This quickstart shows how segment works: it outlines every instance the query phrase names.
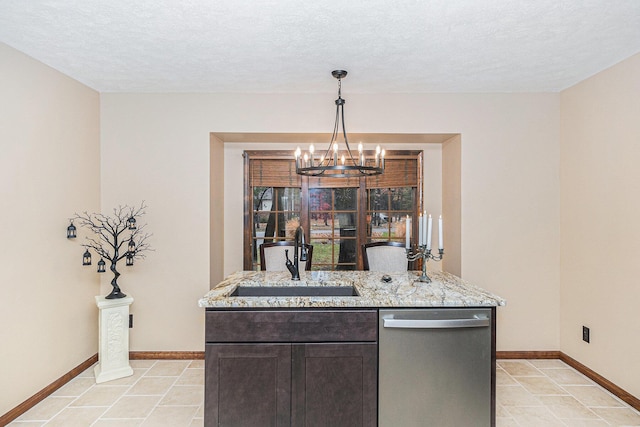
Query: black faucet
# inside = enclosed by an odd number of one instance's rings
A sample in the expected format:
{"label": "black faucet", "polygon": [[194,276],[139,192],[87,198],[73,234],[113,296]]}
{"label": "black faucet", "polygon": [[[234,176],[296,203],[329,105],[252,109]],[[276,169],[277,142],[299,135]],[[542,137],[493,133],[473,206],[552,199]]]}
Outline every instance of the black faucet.
{"label": "black faucet", "polygon": [[294,247],[293,264],[288,256],[288,250],[285,250],[285,256],[286,260],[285,264],[287,268],[292,275],[292,280],[300,280],[299,269],[299,263],[298,254],[300,251],[300,261],[307,261],[307,250],[305,242],[305,238],[304,229],[300,226],[298,226],[295,232],[294,239]]}

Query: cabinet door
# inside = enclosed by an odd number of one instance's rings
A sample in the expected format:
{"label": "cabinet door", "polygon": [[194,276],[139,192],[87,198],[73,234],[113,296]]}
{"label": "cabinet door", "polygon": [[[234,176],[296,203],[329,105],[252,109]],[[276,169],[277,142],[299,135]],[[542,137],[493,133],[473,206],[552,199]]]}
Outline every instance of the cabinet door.
{"label": "cabinet door", "polygon": [[336,344],[305,344],[293,345],[292,412],[292,426],[327,426],[338,427],[377,426],[377,343],[338,343]]}
{"label": "cabinet door", "polygon": [[207,427],[220,426],[290,426],[291,389],[291,344],[206,344],[205,395],[205,418]]}

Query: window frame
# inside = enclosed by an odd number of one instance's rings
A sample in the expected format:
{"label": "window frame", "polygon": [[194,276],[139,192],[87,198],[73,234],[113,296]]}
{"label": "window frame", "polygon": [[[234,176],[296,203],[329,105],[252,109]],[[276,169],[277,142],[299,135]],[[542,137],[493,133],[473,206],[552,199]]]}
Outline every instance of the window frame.
{"label": "window frame", "polygon": [[[289,160],[294,163],[293,150],[244,150],[243,155],[243,211],[243,270],[253,270],[252,243],[253,237],[252,233],[253,201],[253,187],[251,179],[251,162],[255,160]],[[366,177],[354,178],[349,178],[349,187],[356,187],[358,200],[356,205],[357,213],[357,225],[356,247],[359,249],[363,244],[368,242],[366,225],[368,207],[367,202],[367,189],[378,188],[393,188],[399,186],[379,186],[379,180],[385,178],[384,176],[377,178]],[[424,206],[423,193],[423,150],[387,150],[385,157],[388,165],[394,160],[406,159],[417,162],[416,169],[415,185],[405,185],[405,187],[413,187],[414,195],[414,201],[413,218],[417,218]],[[315,179],[305,176],[299,176],[300,186],[286,186],[300,189],[300,223],[305,231],[305,238],[309,242],[310,225],[309,211],[310,181]],[[356,270],[363,270],[363,265],[361,250],[356,251]],[[413,227],[411,239],[416,242],[417,236],[417,227]],[[378,185],[367,186],[367,180],[377,179]],[[314,188],[339,188],[342,186],[325,186],[319,187],[312,184]],[[339,183],[345,178],[333,178],[331,182]],[[354,186],[354,179],[358,180]]]}

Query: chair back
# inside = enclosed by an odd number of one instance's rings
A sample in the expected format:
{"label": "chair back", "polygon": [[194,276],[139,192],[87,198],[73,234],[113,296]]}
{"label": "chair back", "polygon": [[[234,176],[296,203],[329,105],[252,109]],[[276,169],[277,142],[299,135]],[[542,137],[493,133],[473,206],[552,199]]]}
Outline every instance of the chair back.
{"label": "chair back", "polygon": [[362,245],[363,266],[365,270],[384,272],[399,272],[406,271],[412,267],[407,259],[404,243],[399,242],[375,242]]}
{"label": "chair back", "polygon": [[[276,242],[264,243],[260,245],[260,267],[261,271],[287,271],[286,264],[285,250],[288,250],[289,259],[293,262],[294,256],[294,241],[278,241]],[[306,244],[304,245],[307,250],[307,259],[306,264],[303,260],[304,268],[300,268],[300,270],[311,270],[313,250],[313,245]],[[301,248],[297,257],[300,258]]]}

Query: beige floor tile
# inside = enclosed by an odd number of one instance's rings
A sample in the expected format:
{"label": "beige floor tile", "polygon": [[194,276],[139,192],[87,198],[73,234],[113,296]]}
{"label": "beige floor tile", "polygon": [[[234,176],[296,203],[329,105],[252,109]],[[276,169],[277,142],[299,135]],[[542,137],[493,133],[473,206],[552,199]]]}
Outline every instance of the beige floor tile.
{"label": "beige floor tile", "polygon": [[94,369],[95,369],[96,364],[93,365],[82,372],[76,377],[90,377],[95,379]]}
{"label": "beige floor tile", "polygon": [[517,381],[503,370],[501,369],[497,369],[496,372],[496,384],[499,385],[518,385]]}
{"label": "beige floor tile", "polygon": [[60,427],[91,426],[100,416],[104,412],[106,408],[102,407],[68,407],[57,415],[46,424],[47,427]]}
{"label": "beige floor tile", "polygon": [[496,417],[503,417],[507,418],[512,416],[510,414],[506,409],[506,408],[499,404],[496,404]]}
{"label": "beige floor tile", "polygon": [[44,421],[15,421],[10,423],[6,426],[11,427],[40,427],[44,426],[46,422]]}
{"label": "beige floor tile", "polygon": [[130,360],[130,366],[134,369],[140,368],[141,369],[147,369],[152,367],[157,361],[157,360],[138,359],[140,360]]}
{"label": "beige floor tile", "polygon": [[147,369],[141,369],[137,368],[133,370],[133,375],[109,381],[103,384],[108,385],[132,385],[147,372]]}
{"label": "beige floor tile", "polygon": [[583,404],[589,407],[622,407],[625,405],[610,394],[598,386],[562,386],[567,391]]}
{"label": "beige floor tile", "polygon": [[567,418],[596,419],[599,419],[598,415],[582,404],[572,396],[539,396],[539,398],[545,406],[547,406],[557,417],[562,419]]}
{"label": "beige floor tile", "polygon": [[640,414],[635,410],[628,408],[591,408],[597,414],[612,425],[619,426],[640,426]]}
{"label": "beige floor tile", "polygon": [[190,427],[204,427],[204,422],[203,418],[194,418],[189,426]]}
{"label": "beige floor tile", "polygon": [[176,382],[177,385],[200,385],[200,386],[204,385],[204,369],[186,369]]}
{"label": "beige floor tile", "polygon": [[570,367],[565,369],[541,369],[542,372],[557,383],[561,385],[594,385],[591,381]]}
{"label": "beige floor tile", "polygon": [[565,424],[560,420],[546,407],[528,407],[519,406],[515,407],[509,407],[509,411],[517,422],[519,426],[526,427],[548,427],[565,426]]}
{"label": "beige floor tile", "polygon": [[204,402],[204,388],[201,386],[186,386],[174,385],[167,393],[161,401],[159,405],[186,405],[201,406]]}
{"label": "beige floor tile", "polygon": [[155,363],[148,371],[144,376],[180,376],[183,372],[189,365],[192,362],[183,360],[175,361],[168,361],[162,360]]}
{"label": "beige floor tile", "polygon": [[205,364],[204,362],[206,361],[202,360],[194,360],[189,364],[189,368],[198,369],[204,369]]}
{"label": "beige floor tile", "polygon": [[49,420],[72,402],[76,398],[72,397],[49,397],[39,403],[28,411],[17,418],[17,421]]}
{"label": "beige floor tile", "polygon": [[542,406],[541,401],[521,386],[497,386],[496,398],[497,404],[505,406],[510,413],[509,407],[514,406]]}
{"label": "beige floor tile", "polygon": [[77,397],[86,392],[87,390],[96,385],[95,379],[87,377],[76,377],[59,389],[54,392],[51,396],[68,396]]}
{"label": "beige floor tile", "polygon": [[127,395],[118,400],[101,418],[146,418],[161,399],[161,396],[129,396]]}
{"label": "beige floor tile", "polygon": [[100,419],[95,422],[91,427],[137,427],[141,426],[144,421],[144,418],[137,419],[133,418],[126,419]]}
{"label": "beige floor tile", "polygon": [[501,417],[497,417],[496,420],[496,427],[518,427],[519,425],[513,418]]}
{"label": "beige floor tile", "polygon": [[132,386],[126,394],[129,395],[164,395],[174,383],[177,378],[175,377],[146,377],[144,376],[139,379],[137,383]]}
{"label": "beige floor tile", "polygon": [[198,409],[194,417],[199,418],[203,418],[204,416],[204,401],[203,403]]}
{"label": "beige floor tile", "polygon": [[560,360],[556,359],[534,359],[527,361],[535,367],[539,369],[566,368],[569,366]]}
{"label": "beige floor tile", "polygon": [[514,377],[526,390],[535,395],[564,395],[568,394],[568,393],[547,377]]}
{"label": "beige floor tile", "polygon": [[126,386],[96,385],[83,394],[69,405],[73,407],[104,406],[110,406],[130,388]]}
{"label": "beige floor tile", "polygon": [[183,426],[188,427],[192,421],[197,408],[192,406],[157,406],[154,410],[141,426],[146,427],[179,427]]}
{"label": "beige floor tile", "polygon": [[526,360],[517,361],[501,361],[497,363],[508,373],[513,376],[543,376],[543,373],[537,369]]}
{"label": "beige floor tile", "polygon": [[568,427],[608,427],[611,425],[606,422],[602,420],[577,419],[576,419],[561,419]]}

